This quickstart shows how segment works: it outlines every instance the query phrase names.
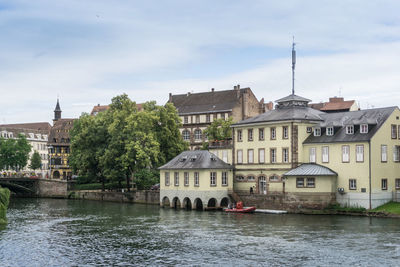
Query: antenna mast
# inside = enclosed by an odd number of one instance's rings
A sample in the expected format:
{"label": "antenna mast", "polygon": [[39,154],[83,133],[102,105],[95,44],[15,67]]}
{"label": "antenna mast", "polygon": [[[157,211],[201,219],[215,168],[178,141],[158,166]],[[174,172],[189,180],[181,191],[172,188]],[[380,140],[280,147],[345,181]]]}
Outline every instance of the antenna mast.
{"label": "antenna mast", "polygon": [[295,45],[294,39],[294,35],[293,37],[292,50],[292,94],[293,96],[295,92],[294,89],[295,73],[296,56]]}

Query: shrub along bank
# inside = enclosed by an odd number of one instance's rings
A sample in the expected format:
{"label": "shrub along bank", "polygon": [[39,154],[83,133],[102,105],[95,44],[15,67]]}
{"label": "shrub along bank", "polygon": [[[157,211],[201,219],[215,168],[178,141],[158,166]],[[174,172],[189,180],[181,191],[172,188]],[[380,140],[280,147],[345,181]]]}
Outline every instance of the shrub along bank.
{"label": "shrub along bank", "polygon": [[7,223],[6,217],[6,213],[9,202],[10,194],[10,192],[8,188],[4,188],[0,187],[0,224],[4,224]]}

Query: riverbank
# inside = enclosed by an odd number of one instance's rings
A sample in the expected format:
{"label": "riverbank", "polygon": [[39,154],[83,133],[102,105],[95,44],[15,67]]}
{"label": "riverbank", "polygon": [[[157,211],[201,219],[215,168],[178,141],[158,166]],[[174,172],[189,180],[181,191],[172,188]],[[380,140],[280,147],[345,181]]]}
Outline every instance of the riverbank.
{"label": "riverbank", "polygon": [[83,199],[101,201],[119,202],[126,203],[134,203],[155,205],[159,205],[159,191],[145,190],[136,190],[128,192],[101,191],[101,190],[77,190],[68,192],[68,198],[73,199]]}
{"label": "riverbank", "polygon": [[0,187],[0,225],[2,224],[6,224],[7,222],[6,214],[9,203],[10,193],[9,189]]}

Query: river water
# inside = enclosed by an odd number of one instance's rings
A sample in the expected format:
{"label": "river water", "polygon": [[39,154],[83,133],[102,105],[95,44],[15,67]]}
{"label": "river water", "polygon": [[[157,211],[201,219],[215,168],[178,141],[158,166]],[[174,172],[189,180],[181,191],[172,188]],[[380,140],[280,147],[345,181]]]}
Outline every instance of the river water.
{"label": "river water", "polygon": [[8,212],[8,225],[0,229],[0,266],[133,266],[166,265],[269,266],[400,266],[400,219],[335,216],[280,215],[252,214],[226,214],[222,212],[205,212],[161,209],[156,206],[75,200],[49,199],[12,199]]}

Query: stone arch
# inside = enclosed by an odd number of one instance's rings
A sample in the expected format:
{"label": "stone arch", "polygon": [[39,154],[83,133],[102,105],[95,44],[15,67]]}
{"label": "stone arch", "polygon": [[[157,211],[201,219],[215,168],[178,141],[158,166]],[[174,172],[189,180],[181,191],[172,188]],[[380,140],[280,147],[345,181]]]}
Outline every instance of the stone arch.
{"label": "stone arch", "polygon": [[220,206],[223,207],[228,207],[229,203],[229,198],[228,197],[224,197],[224,199],[223,197],[220,203]]}
{"label": "stone arch", "polygon": [[217,200],[214,198],[210,198],[207,205],[208,209],[210,207],[216,207],[217,205]]}
{"label": "stone arch", "polygon": [[171,206],[169,198],[166,196],[162,199],[162,207],[170,207]]}
{"label": "stone arch", "polygon": [[53,178],[58,179],[60,178],[60,172],[56,170],[56,171],[53,172]]}
{"label": "stone arch", "polygon": [[186,209],[187,210],[191,210],[192,208],[192,204],[191,200],[187,197],[186,196],[183,200],[182,204],[182,208]]}
{"label": "stone arch", "polygon": [[196,198],[194,201],[194,205],[193,205],[196,210],[202,210],[204,209],[202,200],[200,198]]}
{"label": "stone arch", "polygon": [[181,203],[178,197],[175,197],[172,202],[171,204],[172,206],[170,207],[176,208],[174,209],[181,208]]}

